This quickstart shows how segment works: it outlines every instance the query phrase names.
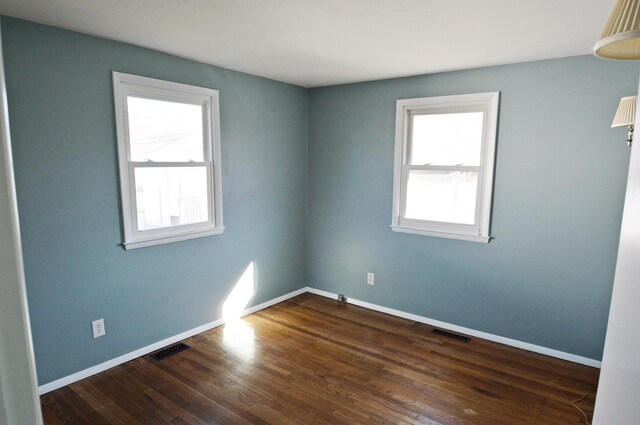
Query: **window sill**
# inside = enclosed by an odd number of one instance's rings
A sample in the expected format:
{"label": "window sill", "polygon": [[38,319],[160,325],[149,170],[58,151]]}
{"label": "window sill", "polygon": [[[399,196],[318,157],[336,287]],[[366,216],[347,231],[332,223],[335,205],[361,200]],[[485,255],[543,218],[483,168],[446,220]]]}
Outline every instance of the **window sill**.
{"label": "window sill", "polygon": [[468,241],[482,243],[488,243],[492,237],[488,236],[482,236],[465,234],[442,232],[407,227],[391,225],[391,229],[395,232],[415,234],[427,236],[431,236],[452,239]]}
{"label": "window sill", "polygon": [[204,231],[199,231],[191,233],[186,233],[168,236],[134,240],[121,243],[127,251],[128,250],[146,247],[163,244],[181,241],[198,238],[221,234],[224,232],[225,226]]}

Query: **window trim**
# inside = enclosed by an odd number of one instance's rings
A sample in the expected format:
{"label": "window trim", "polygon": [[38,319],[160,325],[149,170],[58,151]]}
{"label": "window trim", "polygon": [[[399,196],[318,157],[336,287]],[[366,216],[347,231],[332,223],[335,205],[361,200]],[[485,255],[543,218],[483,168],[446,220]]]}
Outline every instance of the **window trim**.
{"label": "window trim", "polygon": [[[500,92],[488,92],[484,93],[405,99],[398,99],[396,105],[396,124],[394,162],[393,205],[391,229],[396,232],[408,233],[470,241],[488,243],[490,239],[490,227],[497,130],[498,113]],[[408,164],[412,120],[408,119],[413,113],[446,113],[481,112],[485,112],[480,166],[476,167],[444,166],[421,166]],[[478,173],[478,189],[476,197],[476,217],[474,225],[430,221],[404,218],[404,211],[408,174],[410,169],[446,169],[476,169]]]}
{"label": "window trim", "polygon": [[[118,158],[119,169],[121,208],[124,238],[123,245],[126,250],[191,239],[220,234],[224,231],[223,220],[222,199],[219,104],[219,94],[218,90],[134,75],[114,71],[112,75],[114,96]],[[203,161],[173,162],[143,162],[130,160],[129,128],[126,98],[132,95],[148,99],[172,101],[203,106]],[[205,167],[207,172],[208,221],[204,222],[172,226],[142,231],[138,231],[135,183],[135,168],[168,167]]]}

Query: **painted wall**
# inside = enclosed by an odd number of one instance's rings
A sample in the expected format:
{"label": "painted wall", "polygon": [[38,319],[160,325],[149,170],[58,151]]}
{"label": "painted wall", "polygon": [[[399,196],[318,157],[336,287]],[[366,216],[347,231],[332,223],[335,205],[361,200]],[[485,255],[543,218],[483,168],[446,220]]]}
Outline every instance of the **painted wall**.
{"label": "painted wall", "polygon": [[[308,90],[124,44],[3,17],[2,30],[27,285],[39,381],[46,383],[219,318],[224,300],[248,265],[254,261],[257,272],[255,305],[306,285],[466,327],[596,359],[601,357],[617,249],[629,153],[624,130],[608,128],[619,99],[636,91],[637,65],[596,60],[587,56]],[[223,235],[130,251],[122,250],[111,76],[113,70],[220,89],[225,230]],[[481,92],[502,91],[492,226],[493,242],[482,244],[396,233],[390,231],[395,101],[400,98]],[[105,317],[107,336],[92,340],[90,321]],[[376,272],[376,286],[366,286],[366,271]]]}
{"label": "painted wall", "polygon": [[[1,18],[19,211],[22,231],[26,280],[39,381],[41,385],[221,317],[222,304],[250,262],[255,262],[257,292],[251,304],[257,304],[305,286],[306,130],[306,93],[304,89],[132,46],[5,17]],[[226,231],[222,235],[128,251],[120,248],[121,237],[114,115],[111,76],[112,70],[220,89],[223,202]],[[93,340],[91,334],[90,321],[104,317],[107,336]]]}
{"label": "painted wall", "polygon": [[[309,176],[309,198],[307,283],[313,287],[481,331],[595,359],[601,359],[619,235],[629,154],[625,141],[626,129],[609,129],[620,97],[636,93],[638,65],[604,61],[588,56],[577,57],[324,88],[310,90],[308,110]],[[391,232],[395,100],[405,98],[485,92],[501,91],[492,224],[492,242],[485,244]],[[375,272],[375,286],[366,285],[366,272]]]}

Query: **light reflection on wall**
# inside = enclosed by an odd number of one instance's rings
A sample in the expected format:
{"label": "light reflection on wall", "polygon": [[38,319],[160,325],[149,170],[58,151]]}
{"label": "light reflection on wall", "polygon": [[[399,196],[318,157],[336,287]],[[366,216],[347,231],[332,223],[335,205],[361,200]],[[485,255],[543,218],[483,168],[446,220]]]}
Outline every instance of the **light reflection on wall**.
{"label": "light reflection on wall", "polygon": [[246,269],[223,304],[223,319],[227,322],[240,317],[255,295],[255,266],[253,262],[251,262]]}
{"label": "light reflection on wall", "polygon": [[253,328],[247,323],[240,318],[247,307],[255,295],[255,288],[256,284],[255,279],[255,266],[252,261],[246,269],[223,304],[223,318],[225,322],[223,333],[223,342],[226,348],[230,350],[235,354],[248,361],[253,360],[255,352],[255,345],[254,340],[255,336]]}

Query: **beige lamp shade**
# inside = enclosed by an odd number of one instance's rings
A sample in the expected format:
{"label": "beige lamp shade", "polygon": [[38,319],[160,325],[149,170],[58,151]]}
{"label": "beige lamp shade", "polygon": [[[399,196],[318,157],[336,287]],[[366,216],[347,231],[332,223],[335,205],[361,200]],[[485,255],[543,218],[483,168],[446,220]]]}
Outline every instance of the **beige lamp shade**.
{"label": "beige lamp shade", "polygon": [[629,60],[640,60],[640,0],[618,0],[606,25],[600,38],[595,44],[592,50],[594,55],[606,59]]}
{"label": "beige lamp shade", "polygon": [[633,126],[634,125],[636,109],[636,100],[637,96],[630,96],[628,97],[623,97],[620,102],[611,127]]}

